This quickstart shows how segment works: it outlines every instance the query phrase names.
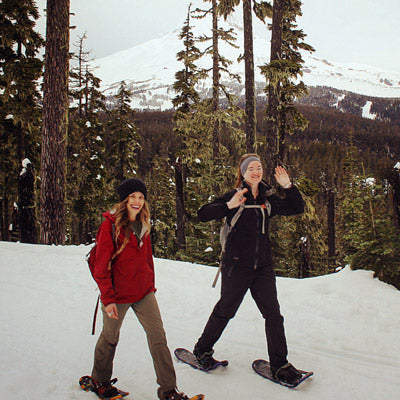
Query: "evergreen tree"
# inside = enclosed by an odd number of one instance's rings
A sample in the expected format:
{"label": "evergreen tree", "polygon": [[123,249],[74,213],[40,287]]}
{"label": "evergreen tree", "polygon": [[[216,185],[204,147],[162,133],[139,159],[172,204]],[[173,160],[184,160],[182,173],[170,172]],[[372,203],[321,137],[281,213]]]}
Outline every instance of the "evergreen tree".
{"label": "evergreen tree", "polygon": [[154,256],[164,258],[174,258],[177,251],[176,234],[175,188],[175,179],[174,172],[169,161],[166,142],[159,153],[153,158],[151,167],[149,168],[146,176],[146,180],[149,190],[152,224],[152,243],[154,247]]}
{"label": "evergreen tree", "polygon": [[176,232],[178,245],[178,249],[184,249],[186,245],[185,228],[186,224],[185,195],[184,191],[186,179],[185,178],[185,162],[181,155],[184,149],[183,138],[184,134],[178,127],[182,121],[185,121],[193,110],[194,106],[199,102],[200,97],[196,89],[197,83],[205,76],[205,72],[197,67],[196,62],[201,56],[201,52],[196,45],[191,22],[191,13],[189,4],[187,16],[179,37],[183,41],[184,49],[177,53],[177,60],[183,63],[184,68],[176,73],[175,77],[174,88],[177,94],[173,100],[173,104],[176,110],[174,115],[175,133],[180,139],[181,144],[179,153],[174,156],[176,203],[177,228]]}
{"label": "evergreen tree", "polygon": [[[105,148],[104,163],[104,173],[106,177],[106,187],[112,189],[122,181],[137,174],[137,154],[140,149],[139,136],[134,120],[135,112],[131,107],[130,103],[132,94],[123,80],[115,97],[115,103],[107,111],[107,117],[104,141]],[[108,192],[112,197],[112,192]]]}
{"label": "evergreen tree", "polygon": [[[245,66],[245,122],[246,144],[246,152],[251,153],[256,152],[256,112],[255,89],[254,64],[253,43],[252,10],[253,9],[257,17],[264,22],[265,18],[270,15],[270,4],[264,1],[248,0],[242,0],[243,8],[244,49],[244,53],[243,57]],[[219,5],[221,14],[226,17],[234,11],[234,8],[240,4],[241,0],[220,0]]]}
{"label": "evergreen tree", "polygon": [[197,83],[206,76],[203,70],[197,67],[196,62],[200,58],[202,54],[200,50],[196,45],[196,41],[193,32],[193,27],[191,24],[191,6],[189,5],[186,19],[178,38],[183,42],[184,49],[177,53],[177,60],[183,63],[184,68],[175,74],[175,81],[173,87],[177,95],[173,100],[173,104],[176,110],[174,118],[175,120],[180,118],[182,114],[186,114],[192,110],[192,106],[198,102],[200,98],[196,88]]}
{"label": "evergreen tree", "polygon": [[98,210],[105,209],[104,195],[99,196],[98,193],[106,193],[105,187],[104,158],[104,128],[101,115],[105,109],[105,99],[99,89],[100,81],[91,71],[89,53],[84,48],[84,41],[87,35],[83,35],[76,46],[77,52],[73,54],[72,59],[76,64],[71,68],[70,79],[70,95],[72,102],[70,109],[70,118],[68,134],[69,138],[67,150],[68,173],[67,180],[67,196],[68,238],[71,243],[90,243],[94,237],[96,229],[100,222]]}
{"label": "evergreen tree", "polygon": [[40,235],[41,243],[48,244],[65,244],[65,185],[66,151],[68,120],[68,86],[69,64],[69,26],[70,4],[69,0],[47,0],[47,7],[45,69],[43,87],[44,92],[43,107],[43,120],[41,158],[41,190],[40,213],[41,230]]}
{"label": "evergreen tree", "polygon": [[308,92],[302,81],[295,83],[302,74],[301,66],[304,62],[301,56],[300,50],[315,51],[312,47],[303,41],[306,36],[302,30],[296,29],[296,22],[297,16],[301,16],[301,2],[297,0],[274,0],[272,25],[268,26],[272,30],[270,63],[260,68],[262,72],[266,77],[267,81],[266,91],[268,95],[268,101],[266,112],[268,124],[266,140],[266,149],[267,163],[271,173],[277,164],[285,162],[286,134],[292,135],[296,130],[302,130],[306,128],[308,122],[297,109],[294,105],[295,100]]}
{"label": "evergreen tree", "polygon": [[351,245],[351,251],[347,253],[346,259],[350,264],[352,269],[365,269],[374,271],[374,275],[381,280],[393,284],[400,290],[400,243],[398,239],[400,233],[393,224],[389,214],[387,204],[384,200],[384,195],[382,189],[382,185],[377,183],[376,178],[364,174],[360,176],[355,176],[352,182],[352,196],[348,198],[344,205],[347,213],[351,213],[353,218],[345,223],[348,228],[345,238]]}
{"label": "evergreen tree", "polygon": [[[229,67],[233,62],[224,57],[219,50],[221,40],[233,47],[238,47],[235,43],[236,39],[235,34],[232,28],[228,30],[219,27],[219,11],[217,5],[217,0],[203,0],[206,2],[211,2],[211,8],[206,10],[198,9],[195,10],[195,18],[201,19],[211,15],[212,19],[212,36],[203,35],[198,38],[199,42],[206,42],[211,41],[211,45],[207,47],[203,50],[202,55],[210,55],[212,58],[212,67],[204,70],[207,74],[212,70],[212,98],[210,104],[211,110],[213,114],[217,114],[220,110],[220,95],[224,93],[228,101],[229,107],[231,109],[235,108],[236,98],[228,93],[227,89],[221,82],[221,78],[223,74],[227,75],[228,79],[233,79],[240,82],[240,77],[236,74],[230,73]],[[220,126],[217,117],[213,119],[212,126],[213,160],[217,160],[219,156],[220,136]]]}
{"label": "evergreen tree", "polygon": [[[217,123],[221,128],[222,136],[227,134],[239,149],[244,147],[244,138],[240,126],[242,120],[241,115],[234,111],[230,114],[227,109],[215,113],[210,106],[211,100],[207,99],[197,104],[196,111],[187,115],[186,119],[180,119],[177,123],[177,127],[184,137],[184,149],[182,153],[187,167],[186,185],[185,186],[187,211],[186,215],[190,223],[187,227],[186,238],[186,252],[180,253],[180,258],[189,261],[205,263],[216,266],[220,250],[219,241],[216,237],[220,224],[215,222],[205,223],[200,223],[197,218],[197,210],[211,199],[234,185],[231,178],[235,175],[233,156],[225,146],[221,144],[218,160],[213,160],[213,144],[212,139],[214,119],[217,119]],[[239,153],[237,148],[233,152],[234,156]],[[214,191],[217,186],[219,192]]]}
{"label": "evergreen tree", "polygon": [[286,276],[302,278],[321,275],[328,272],[326,260],[327,254],[327,249],[324,228],[321,218],[316,211],[315,200],[319,192],[318,186],[310,179],[303,175],[294,180],[302,194],[305,204],[305,211],[302,215],[283,218],[275,218],[271,220],[271,239],[277,273],[282,276]]}
{"label": "evergreen tree", "polygon": [[342,180],[341,189],[339,192],[339,199],[342,205],[338,215],[339,224],[338,222],[339,231],[343,233],[338,236],[338,246],[339,260],[343,263],[347,255],[355,253],[354,243],[351,239],[353,232],[353,228],[356,224],[356,211],[352,205],[356,203],[356,193],[354,189],[354,181],[357,176],[361,175],[361,171],[357,168],[361,163],[358,152],[358,150],[353,143],[353,132],[350,133],[349,145],[346,150],[346,155],[341,164]]}
{"label": "evergreen tree", "polygon": [[[36,22],[39,16],[35,2],[27,0],[5,0],[0,3],[0,24],[1,28],[0,43],[0,175],[1,194],[0,236],[2,240],[8,240],[8,229],[12,204],[26,201],[27,192],[31,193],[30,203],[35,204],[35,191],[25,190],[19,179],[20,167],[22,160],[29,157],[34,166],[38,166],[39,157],[40,127],[40,95],[37,81],[41,75],[42,69],[42,63],[37,54],[44,42],[40,34],[34,30]],[[31,223],[35,224],[35,212],[33,212],[29,221],[20,216],[19,221],[20,234],[25,238],[32,230]],[[29,240],[33,240],[32,236]]]}

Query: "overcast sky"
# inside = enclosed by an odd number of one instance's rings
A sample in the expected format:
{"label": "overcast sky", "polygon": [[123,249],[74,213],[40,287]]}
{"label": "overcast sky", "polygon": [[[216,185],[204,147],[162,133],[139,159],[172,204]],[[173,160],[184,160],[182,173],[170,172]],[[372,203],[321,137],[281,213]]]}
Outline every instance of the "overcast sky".
{"label": "overcast sky", "polygon": [[[349,63],[358,63],[372,65],[388,70],[400,71],[400,0],[303,0],[303,16],[297,22],[307,35],[306,42],[316,49],[315,56],[335,61]],[[71,25],[78,26],[71,34],[71,42],[75,42],[78,35],[87,32],[87,49],[92,49],[92,56],[100,58],[144,42],[182,26],[190,0],[71,0],[71,10],[76,16],[71,16]],[[44,36],[45,30],[45,20],[43,16],[37,24],[38,29]],[[46,0],[38,0],[37,3],[41,16],[46,5]],[[257,24],[255,31],[258,35],[264,34],[264,28]],[[191,0],[196,4],[201,4],[201,0]]]}

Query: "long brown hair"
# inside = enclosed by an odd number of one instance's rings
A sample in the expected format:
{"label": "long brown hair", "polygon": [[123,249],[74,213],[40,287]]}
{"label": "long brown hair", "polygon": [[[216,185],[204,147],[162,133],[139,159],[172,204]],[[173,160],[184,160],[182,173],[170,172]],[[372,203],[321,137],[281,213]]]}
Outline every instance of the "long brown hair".
{"label": "long brown hair", "polygon": [[255,153],[248,153],[243,155],[242,155],[239,161],[237,172],[237,178],[235,186],[235,188],[241,187],[243,183],[243,178],[240,167],[244,160],[245,160],[250,157],[256,157],[259,159],[260,159],[259,155]]}
{"label": "long brown hair", "polygon": [[[114,254],[112,257],[112,260],[116,258],[124,249],[129,241],[131,227],[130,226],[130,222],[128,216],[127,206],[128,198],[118,203],[112,208],[110,212],[114,214],[115,218],[115,246],[118,250]],[[146,199],[142,208],[138,215],[142,226],[146,228],[146,235],[150,233],[151,226],[150,221],[150,212],[148,204]],[[125,232],[124,239],[120,247],[118,249],[117,244],[118,238],[122,229]]]}

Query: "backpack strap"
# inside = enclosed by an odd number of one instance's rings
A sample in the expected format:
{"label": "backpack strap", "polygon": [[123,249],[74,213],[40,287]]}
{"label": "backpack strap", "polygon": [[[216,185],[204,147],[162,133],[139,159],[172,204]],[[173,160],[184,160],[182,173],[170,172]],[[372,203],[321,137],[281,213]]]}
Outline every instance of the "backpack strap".
{"label": "backpack strap", "polygon": [[[215,287],[219,277],[221,271],[222,265],[222,261],[225,251],[226,243],[229,235],[231,231],[237,222],[245,208],[252,209],[250,208],[257,209],[261,210],[263,220],[262,225],[262,233],[265,234],[265,208],[270,216],[271,212],[271,204],[267,199],[264,204],[260,205],[249,205],[241,204],[236,212],[232,218],[229,225],[225,220],[225,227],[224,224],[221,228],[220,236],[221,248],[220,261],[218,269],[212,285],[213,289]],[[222,239],[222,235],[226,235],[223,241]]]}
{"label": "backpack strap", "polygon": [[[96,324],[97,316],[100,300],[100,293],[97,298],[96,303],[93,317],[92,328],[92,335],[96,334],[95,333],[95,328]],[[112,222],[112,238],[114,246],[116,249],[115,236],[115,232],[116,228],[114,222]]]}

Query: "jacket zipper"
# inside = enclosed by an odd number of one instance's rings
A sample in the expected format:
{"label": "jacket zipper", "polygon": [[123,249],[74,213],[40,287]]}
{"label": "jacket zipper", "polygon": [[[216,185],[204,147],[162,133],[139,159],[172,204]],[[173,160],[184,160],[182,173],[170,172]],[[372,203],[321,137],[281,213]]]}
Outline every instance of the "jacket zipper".
{"label": "jacket zipper", "polygon": [[[256,237],[256,241],[255,256],[255,260],[253,269],[256,270],[258,265],[258,257],[259,239],[259,233],[258,235],[259,230],[259,226],[260,220],[257,215],[257,222]],[[256,213],[258,213],[258,212],[256,208]]]}
{"label": "jacket zipper", "polygon": [[[258,266],[258,254],[259,244],[260,218],[257,218],[257,223],[256,242],[255,257],[254,270],[256,270]],[[263,207],[259,207],[261,208],[259,209],[262,215],[262,219],[261,223],[262,223],[261,229],[261,233],[264,234],[265,234],[265,212]]]}

